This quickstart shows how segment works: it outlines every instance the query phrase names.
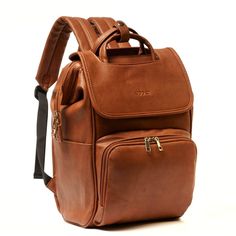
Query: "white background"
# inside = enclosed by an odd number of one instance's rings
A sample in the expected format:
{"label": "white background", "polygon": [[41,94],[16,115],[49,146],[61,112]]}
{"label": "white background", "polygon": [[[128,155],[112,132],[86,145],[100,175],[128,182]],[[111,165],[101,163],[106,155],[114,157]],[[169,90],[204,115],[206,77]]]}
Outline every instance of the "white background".
{"label": "white background", "polygon": [[[194,1],[188,0],[122,1],[102,0],[92,1],[84,0],[78,1],[69,0],[65,1],[1,0],[0,5],[0,109],[0,235],[92,235],[117,233],[122,234],[135,234],[182,235],[236,235],[236,134],[236,94],[235,90],[236,72],[236,8],[233,1],[202,0]],[[198,147],[198,157],[196,181],[193,203],[183,218],[179,222],[134,224],[128,226],[108,228],[104,230],[90,229],[84,229],[65,223],[57,211],[53,196],[44,186],[42,181],[32,179],[34,162],[35,146],[35,133],[37,102],[33,96],[34,87],[38,84],[34,79],[45,41],[53,22],[61,15],[78,16],[86,18],[90,16],[110,16],[116,19],[121,19],[148,39],[157,48],[169,46],[175,48],[183,60],[190,78],[195,96],[193,137]],[[63,63],[68,62],[67,56],[77,48],[75,40],[71,40]],[[48,143],[47,159],[50,163],[50,147]]]}

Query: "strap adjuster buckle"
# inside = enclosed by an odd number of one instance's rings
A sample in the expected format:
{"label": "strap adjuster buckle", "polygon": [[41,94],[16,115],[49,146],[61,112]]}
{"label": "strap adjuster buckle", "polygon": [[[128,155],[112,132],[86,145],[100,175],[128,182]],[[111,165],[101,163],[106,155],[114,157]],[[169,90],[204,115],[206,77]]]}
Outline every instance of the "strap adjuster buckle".
{"label": "strap adjuster buckle", "polygon": [[35,87],[34,93],[34,97],[38,100],[38,94],[41,93],[45,95],[46,97],[47,91],[45,91],[42,87],[38,85],[38,86]]}

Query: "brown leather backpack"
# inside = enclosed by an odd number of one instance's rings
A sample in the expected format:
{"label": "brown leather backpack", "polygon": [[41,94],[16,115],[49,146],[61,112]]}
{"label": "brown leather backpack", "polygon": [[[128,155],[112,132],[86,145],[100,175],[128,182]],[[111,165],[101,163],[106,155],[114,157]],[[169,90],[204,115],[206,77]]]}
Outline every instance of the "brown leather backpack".
{"label": "brown leather backpack", "polygon": [[[58,209],[66,221],[85,227],[100,226],[117,223],[161,219],[178,218],[183,214],[191,203],[194,185],[196,157],[196,146],[191,139],[193,96],[188,77],[180,58],[172,48],[156,49],[143,37],[120,21],[116,22],[110,18],[90,18],[86,20],[81,18],[61,17],[54,24],[47,41],[36,78],[39,84],[35,90],[35,96],[39,101],[39,107],[37,125],[37,146],[34,178],[43,178],[47,187],[54,193]],[[52,123],[53,179],[44,172],[48,104],[46,96],[47,91],[57,80],[51,100]],[[70,56],[71,61],[62,71],[58,79],[59,69],[64,51],[71,31],[74,33],[79,44],[79,50]],[[139,41],[139,47],[130,47],[129,38]]]}

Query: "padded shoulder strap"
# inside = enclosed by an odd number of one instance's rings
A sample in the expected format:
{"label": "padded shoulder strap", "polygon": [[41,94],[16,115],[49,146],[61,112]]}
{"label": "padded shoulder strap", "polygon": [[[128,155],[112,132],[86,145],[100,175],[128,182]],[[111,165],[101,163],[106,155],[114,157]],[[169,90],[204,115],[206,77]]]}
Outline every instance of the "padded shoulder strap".
{"label": "padded shoulder strap", "polygon": [[92,48],[95,41],[98,37],[91,25],[87,20],[81,18],[75,17],[60,17],[54,24],[50,32],[47,40],[45,46],[38,70],[36,77],[36,79],[40,85],[35,88],[35,97],[39,102],[37,122],[37,133],[36,154],[35,163],[34,178],[43,179],[46,186],[54,192],[53,182],[51,177],[45,173],[44,169],[45,157],[46,141],[47,125],[48,111],[47,90],[57,79],[63,55],[71,32],[73,32],[79,44],[81,50],[88,50]]}
{"label": "padded shoulder strap", "polygon": [[57,79],[62,59],[65,49],[68,40],[71,32],[73,32],[79,44],[81,50],[88,50],[92,47],[94,42],[98,37],[92,27],[87,20],[81,18],[75,17],[60,17],[54,24],[49,34],[40,63],[37,74],[36,79],[41,87],[46,91]]}
{"label": "padded shoulder strap", "polygon": [[[88,50],[92,49],[95,42],[99,35],[95,29],[88,20],[82,18],[74,17],[60,17],[54,24],[50,32],[47,40],[45,46],[38,70],[36,77],[36,79],[40,85],[35,88],[35,96],[39,103],[37,122],[37,135],[36,154],[35,163],[34,178],[44,179],[44,182],[47,187],[53,191],[56,191],[51,177],[45,173],[44,168],[45,159],[46,139],[47,128],[48,110],[47,91],[50,86],[57,80],[62,59],[69,37],[71,32],[73,32],[79,44],[79,50]],[[113,23],[109,23],[109,27],[104,27],[104,21],[100,20],[97,24],[102,33],[113,27]],[[111,18],[107,18],[109,22],[116,22]]]}
{"label": "padded shoulder strap", "polygon": [[[97,33],[99,36],[104,33],[108,31],[110,29],[115,26],[116,22],[115,20],[109,17],[89,17],[88,20],[94,28]],[[107,45],[111,48],[116,47],[130,47],[130,44],[127,42],[122,43],[118,43],[114,41],[110,43]]]}

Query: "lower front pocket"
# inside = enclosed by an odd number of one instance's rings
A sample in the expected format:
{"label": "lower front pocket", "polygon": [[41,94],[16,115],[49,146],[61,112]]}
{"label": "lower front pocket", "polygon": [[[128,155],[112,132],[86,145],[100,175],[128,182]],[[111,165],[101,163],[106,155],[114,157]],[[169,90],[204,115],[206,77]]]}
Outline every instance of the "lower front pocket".
{"label": "lower front pocket", "polygon": [[145,220],[179,217],[184,213],[191,202],[194,185],[195,168],[196,158],[196,146],[190,138],[188,132],[182,130],[168,129],[166,130],[132,131],[119,133],[101,138],[97,143],[96,156],[96,165],[97,165],[99,201],[97,213],[95,217],[95,224],[100,225]]}

